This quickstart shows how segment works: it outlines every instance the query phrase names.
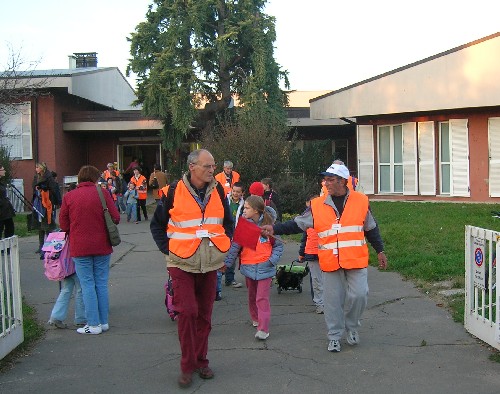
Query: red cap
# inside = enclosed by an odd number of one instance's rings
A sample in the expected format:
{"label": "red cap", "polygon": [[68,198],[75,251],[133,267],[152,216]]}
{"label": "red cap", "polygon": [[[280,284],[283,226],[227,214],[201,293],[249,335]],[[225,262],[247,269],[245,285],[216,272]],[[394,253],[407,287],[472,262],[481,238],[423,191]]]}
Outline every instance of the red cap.
{"label": "red cap", "polygon": [[262,197],[264,194],[264,188],[262,183],[260,182],[254,182],[250,185],[249,189],[249,193],[253,195],[256,195]]}

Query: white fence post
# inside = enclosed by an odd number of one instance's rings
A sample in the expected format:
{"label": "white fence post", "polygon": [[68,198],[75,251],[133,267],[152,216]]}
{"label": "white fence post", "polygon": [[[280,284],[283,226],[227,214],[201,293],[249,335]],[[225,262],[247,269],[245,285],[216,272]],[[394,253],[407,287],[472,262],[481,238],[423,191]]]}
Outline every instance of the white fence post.
{"label": "white fence post", "polygon": [[23,327],[22,304],[20,281],[19,254],[18,239],[17,235],[12,237],[0,240],[0,290],[1,312],[0,352],[0,360],[8,354],[20,344],[24,341]]}
{"label": "white fence post", "polygon": [[499,310],[500,304],[500,295],[498,291],[500,280],[497,274],[496,257],[500,252],[500,233],[493,231],[471,226],[466,226],[465,231],[465,299],[464,322],[465,329],[478,338],[492,346],[500,350],[500,314]]}

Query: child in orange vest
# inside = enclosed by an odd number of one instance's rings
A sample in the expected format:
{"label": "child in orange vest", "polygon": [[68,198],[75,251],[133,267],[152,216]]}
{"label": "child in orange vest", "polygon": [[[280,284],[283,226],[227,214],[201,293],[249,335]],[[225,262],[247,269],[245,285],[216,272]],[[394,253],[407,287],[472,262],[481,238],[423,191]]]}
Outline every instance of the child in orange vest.
{"label": "child in orange vest", "polygon": [[[240,260],[241,264],[240,269],[241,273],[246,279],[246,283],[248,290],[248,295],[249,311],[254,327],[258,327],[254,338],[264,340],[269,337],[269,326],[271,314],[270,303],[270,294],[272,278],[276,273],[276,266],[284,250],[283,243],[277,238],[264,237],[260,236],[257,242],[255,249],[241,246],[233,240],[231,247],[225,259],[225,267],[232,266],[241,249]],[[239,220],[247,220],[257,225],[273,224],[275,220],[265,209],[264,199],[258,196],[253,195],[248,197],[245,201],[243,209],[243,217]]]}

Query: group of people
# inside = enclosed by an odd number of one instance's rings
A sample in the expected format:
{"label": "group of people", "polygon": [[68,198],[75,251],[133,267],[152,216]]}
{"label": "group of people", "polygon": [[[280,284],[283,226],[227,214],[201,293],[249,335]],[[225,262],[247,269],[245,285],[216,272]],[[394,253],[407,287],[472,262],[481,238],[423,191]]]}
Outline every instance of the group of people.
{"label": "group of people", "polygon": [[[366,306],[368,291],[368,241],[377,252],[379,268],[386,269],[387,261],[378,226],[369,208],[368,198],[356,190],[356,183],[343,163],[335,162],[323,173],[323,191],[307,199],[305,211],[291,220],[282,223],[278,195],[273,191],[270,179],[252,183],[248,190],[248,197],[244,198],[245,190],[231,161],[225,161],[223,171],[217,175],[214,157],[208,150],[198,149],[189,154],[187,160],[188,171],[178,180],[169,184],[159,168],[155,168],[148,182],[136,166],[124,196],[127,203],[127,217],[129,221],[128,198],[139,201],[149,186],[157,190],[155,197],[157,204],[150,226],[152,236],[160,251],[165,254],[166,265],[173,282],[173,306],[177,313],[178,333],[181,351],[179,386],[190,387],[195,372],[204,380],[215,377],[207,357],[213,304],[220,296],[220,282],[224,274],[226,286],[242,287],[234,278],[237,260],[248,291],[248,308],[252,326],[256,328],[255,339],[262,340],[269,338],[271,314],[270,297],[271,282],[284,249],[280,234],[304,233],[298,257],[307,261],[311,269],[312,294],[317,313],[324,314],[328,340],[327,351],[341,352],[341,340],[345,333],[347,343],[354,346],[360,343],[359,327],[361,316]],[[76,330],[83,334],[97,334],[109,330],[108,313],[108,287],[109,265],[112,248],[108,235],[97,185],[102,173],[94,166],[83,166],[78,173],[78,185],[74,191],[66,193],[60,204],[59,227],[69,234],[70,252],[75,264],[77,274],[63,281],[60,297],[54,306],[49,323],[64,327],[70,293],[76,288],[75,324],[82,325]],[[37,163],[34,186],[35,204],[41,214],[42,232],[51,231],[55,225],[53,204],[50,191],[53,178],[43,163]],[[120,210],[110,193],[103,193],[106,205],[115,224],[120,222]],[[91,232],[92,242],[87,241]],[[0,167],[0,182],[3,173]]]}
{"label": "group of people", "polygon": [[286,222],[276,221],[279,213],[265,201],[265,187],[262,182],[254,182],[249,188],[249,196],[243,200],[244,191],[238,174],[232,170],[232,162],[225,161],[223,173],[215,174],[215,162],[211,153],[203,148],[190,153],[187,160],[188,170],[181,179],[163,188],[159,202],[150,225],[152,235],[160,251],[165,254],[167,268],[173,281],[173,305],[178,314],[178,333],[181,351],[179,386],[184,388],[191,386],[194,372],[204,379],[214,378],[207,355],[213,305],[219,294],[218,278],[225,272],[227,285],[238,286],[234,279],[234,267],[238,258],[248,291],[248,307],[252,325],[256,328],[255,339],[264,340],[268,339],[271,313],[269,298],[272,278],[276,272],[276,266],[283,252],[283,243],[277,234],[306,233],[299,254],[311,266],[313,295],[317,313],[324,313],[327,329],[328,351],[337,352],[341,350],[340,340],[346,332],[348,345],[357,345],[360,341],[358,329],[361,316],[366,305],[368,292],[367,272],[368,262],[367,240],[377,252],[379,268],[386,269],[387,263],[378,226],[369,209],[368,197],[355,191],[355,183],[344,164],[334,163],[322,174],[324,181],[324,192],[319,196],[312,196],[307,202],[308,207],[302,214]]}

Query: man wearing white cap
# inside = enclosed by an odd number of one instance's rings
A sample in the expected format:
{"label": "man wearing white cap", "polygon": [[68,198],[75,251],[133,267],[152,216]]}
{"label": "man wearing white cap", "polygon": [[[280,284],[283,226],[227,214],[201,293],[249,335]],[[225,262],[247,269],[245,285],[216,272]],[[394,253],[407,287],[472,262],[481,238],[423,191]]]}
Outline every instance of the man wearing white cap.
{"label": "man wearing white cap", "polygon": [[358,330],[361,316],[366,306],[368,293],[367,269],[368,265],[368,254],[367,239],[377,253],[379,268],[387,269],[387,259],[383,251],[383,244],[378,227],[369,209],[368,197],[363,194],[348,189],[349,172],[346,166],[333,163],[326,171],[322,173],[328,193],[311,201],[310,209],[290,221],[262,227],[263,235],[300,233],[308,228],[314,228],[318,234],[318,255],[320,267],[323,272],[324,315],[328,331],[327,335],[329,340],[328,351],[337,352],[341,350],[340,342],[345,330],[347,334],[347,344],[356,346],[360,341]]}

